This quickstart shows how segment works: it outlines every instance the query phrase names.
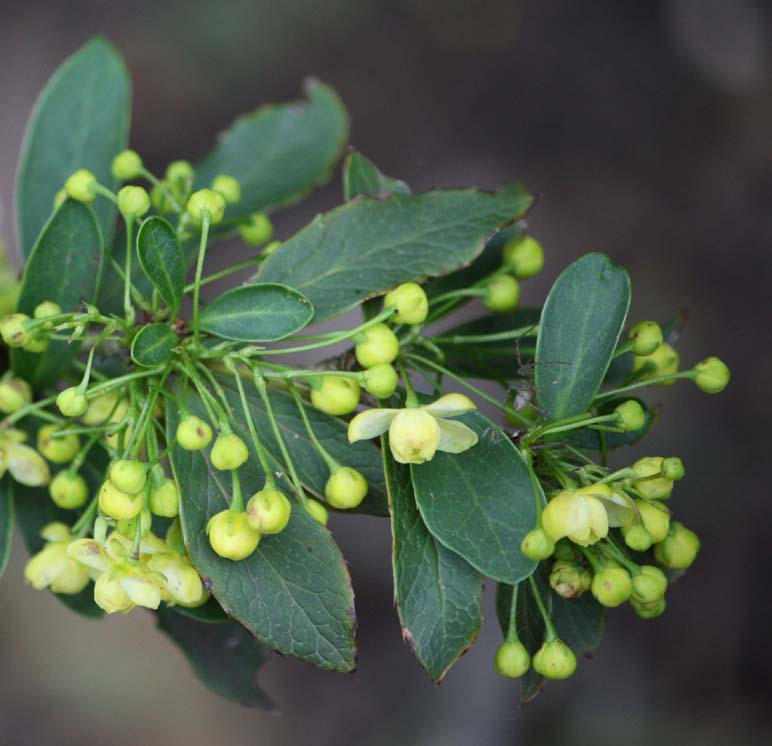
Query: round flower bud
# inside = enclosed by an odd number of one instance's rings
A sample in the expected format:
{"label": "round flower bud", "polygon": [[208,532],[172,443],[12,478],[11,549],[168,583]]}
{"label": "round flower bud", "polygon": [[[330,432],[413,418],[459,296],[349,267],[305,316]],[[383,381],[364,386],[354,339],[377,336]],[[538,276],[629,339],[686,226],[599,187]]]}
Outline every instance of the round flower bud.
{"label": "round flower bud", "polygon": [[638,499],[635,501],[642,522],[649,534],[653,543],[658,543],[664,540],[668,533],[670,525],[670,514],[664,506]]}
{"label": "round flower bud", "polygon": [[636,490],[644,497],[650,499],[668,499],[672,493],[673,481],[664,476],[656,476],[662,474],[664,458],[659,457],[645,457],[632,464],[636,475],[634,482]]}
{"label": "round flower bud", "polygon": [[101,486],[98,498],[99,506],[100,510],[103,514],[116,520],[126,520],[131,519],[138,515],[141,511],[143,506],[143,496],[140,494],[130,494],[119,491],[111,481],[107,480]]}
{"label": "round flower bud", "polygon": [[337,469],[331,474],[325,485],[325,496],[328,503],[334,508],[345,510],[354,508],[361,504],[368,491],[368,483],[362,474],[353,468],[344,466]]}
{"label": "round flower bud", "polygon": [[153,569],[164,577],[166,588],[175,602],[186,607],[198,606],[207,599],[208,595],[200,576],[190,562],[180,558],[174,558],[170,559],[164,558],[164,561],[154,563]]}
{"label": "round flower bud", "polygon": [[706,359],[696,365],[694,369],[696,372],[695,383],[704,393],[715,394],[720,392],[728,385],[730,378],[730,372],[726,364],[717,357],[713,356]]}
{"label": "round flower bud", "polygon": [[259,245],[269,240],[273,237],[274,231],[273,226],[268,216],[264,212],[252,213],[246,220],[240,222],[239,229],[242,238],[248,245]]}
{"label": "round flower bud", "polygon": [[184,160],[177,160],[168,165],[165,172],[165,179],[171,182],[188,186],[192,183],[195,176],[194,170],[191,164]]}
{"label": "round flower bud", "polygon": [[363,372],[363,384],[365,389],[371,394],[380,399],[385,399],[390,397],[395,391],[398,383],[399,377],[392,365],[384,363],[372,366]]}
{"label": "round flower bud", "polygon": [[389,429],[389,444],[393,457],[400,463],[420,464],[431,460],[434,456],[440,443],[441,435],[439,424],[435,418],[423,409],[413,408],[401,409],[391,422]]}
{"label": "round flower bud", "polygon": [[625,569],[616,567],[606,567],[593,577],[591,588],[593,595],[601,605],[611,608],[616,607],[628,600],[632,591],[632,583],[630,575]]}
{"label": "round flower bud", "polygon": [[663,458],[661,469],[664,477],[672,481],[678,481],[685,477],[685,470],[681,459],[676,457]]}
{"label": "round flower bud", "polygon": [[119,491],[133,495],[139,493],[144,487],[146,482],[148,465],[139,461],[122,459],[113,463],[109,471],[109,480]]}
{"label": "round flower bud", "polygon": [[86,411],[88,407],[88,400],[84,393],[81,392],[78,387],[68,387],[58,394],[56,401],[57,406],[62,414],[67,417],[78,417],[83,415]]}
{"label": "round flower bud", "polygon": [[[662,343],[648,356],[633,356],[633,371],[636,375],[637,380],[644,381],[678,372],[679,362],[679,356],[677,351],[667,343]],[[668,386],[674,383],[675,379],[655,384],[662,386]]]}
{"label": "round flower bud", "polygon": [[247,517],[245,513],[231,510],[224,510],[212,517],[207,524],[207,533],[211,547],[219,556],[236,561],[244,559],[252,554],[256,549],[261,537],[259,533],[250,527],[247,522]]}
{"label": "round flower bud", "polygon": [[212,438],[212,431],[210,426],[206,422],[195,416],[190,415],[183,418],[180,422],[177,428],[176,435],[178,445],[185,450],[193,451],[202,449],[208,445]]}
{"label": "round flower bud", "polygon": [[619,415],[619,426],[626,432],[632,432],[641,429],[646,424],[646,415],[644,409],[638,401],[631,399],[617,406],[614,411]]}
{"label": "round flower bud", "polygon": [[306,511],[310,514],[313,519],[323,526],[327,525],[329,518],[329,514],[326,508],[322,504],[317,501],[310,499],[306,501],[305,506]]}
{"label": "round flower bud", "polygon": [[47,336],[39,331],[34,331],[22,348],[26,351],[36,353],[40,353],[46,350],[50,341]]}
{"label": "round flower bud", "polygon": [[640,572],[632,578],[632,584],[631,601],[640,604],[650,604],[659,601],[664,595],[667,589],[668,583],[666,576],[660,569],[650,565],[645,565],[640,568]]}
{"label": "round flower bud", "polygon": [[524,645],[518,641],[506,642],[505,640],[499,647],[494,658],[493,665],[496,672],[500,675],[507,678],[518,678],[524,675],[530,669],[530,656]]}
{"label": "round flower bud", "polygon": [[125,219],[135,219],[140,217],[146,213],[150,208],[151,204],[149,195],[144,188],[137,186],[125,186],[118,191],[117,199],[118,209]]}
{"label": "round flower bud", "polygon": [[37,449],[44,457],[53,463],[65,463],[71,461],[78,453],[80,446],[79,438],[76,434],[66,433],[55,437],[53,433],[61,430],[60,426],[55,424],[43,425],[38,431],[37,438]]}
{"label": "round flower bud", "polygon": [[644,357],[652,354],[663,342],[663,333],[659,324],[652,321],[643,321],[635,325],[630,331],[627,338],[632,342],[632,350],[634,355]]}
{"label": "round flower bud", "polygon": [[30,320],[27,315],[19,313],[6,315],[0,322],[0,335],[8,346],[13,347],[22,347],[27,344],[31,337],[31,333],[25,329],[25,323]]}
{"label": "round flower bud", "polygon": [[239,181],[233,177],[226,175],[218,175],[213,181],[211,187],[213,191],[217,193],[229,204],[237,203],[241,198],[241,189]]}
{"label": "round flower bud", "polygon": [[283,492],[274,488],[266,487],[253,495],[248,502],[246,508],[247,524],[261,534],[277,534],[284,530],[290,519],[292,508],[290,501]]}
{"label": "round flower bud", "polygon": [[7,413],[12,413],[18,411],[32,402],[32,394],[30,386],[23,379],[17,378],[8,378],[0,382],[0,411]]}
{"label": "round flower bud", "polygon": [[514,310],[519,302],[520,290],[518,281],[513,277],[509,275],[501,275],[489,281],[486,286],[486,293],[482,300],[485,307],[494,312],[506,312]]}
{"label": "round flower bud", "polygon": [[591,588],[592,577],[588,569],[573,560],[558,560],[553,564],[549,579],[549,583],[552,589],[560,596],[567,599],[577,598]]}
{"label": "round flower bud", "polygon": [[95,426],[104,424],[110,416],[112,422],[117,422],[122,420],[128,410],[128,404],[125,400],[119,404],[119,400],[117,395],[113,393],[108,393],[96,397],[88,401],[87,409],[82,418],[83,423],[89,426]]}
{"label": "round flower bud", "polygon": [[152,488],[150,494],[150,510],[155,515],[168,518],[173,518],[177,516],[179,512],[179,491],[176,482],[171,479],[165,478],[161,484]]}
{"label": "round flower bud", "polygon": [[626,545],[635,551],[643,552],[648,550],[652,545],[652,538],[648,531],[641,521],[620,527],[625,541]]}
{"label": "round flower bud", "polygon": [[505,244],[502,250],[502,264],[519,279],[525,279],[535,276],[542,270],[544,263],[544,253],[541,244],[529,235],[511,240]]}
{"label": "round flower bud", "polygon": [[58,507],[69,510],[80,508],[85,504],[88,498],[88,487],[84,478],[79,473],[72,473],[68,470],[64,470],[54,476],[49,485],[49,493],[52,500]]}
{"label": "round flower bud", "polygon": [[397,313],[392,318],[396,323],[405,324],[419,324],[425,321],[428,315],[428,300],[425,292],[421,286],[413,282],[408,282],[400,285],[386,294],[384,301],[384,307],[397,309]]}
{"label": "round flower bud", "polygon": [[523,539],[521,543],[521,552],[528,558],[534,560],[544,560],[551,556],[554,552],[555,548],[555,544],[551,538],[547,535],[541,527],[536,527],[528,532]]}
{"label": "round flower bud", "polygon": [[631,599],[631,605],[639,617],[643,619],[650,619],[658,617],[662,615],[666,609],[666,601],[664,596],[657,601],[647,604],[643,604],[636,602]]}
{"label": "round flower bud", "polygon": [[393,331],[383,323],[377,323],[361,332],[357,337],[362,339],[355,344],[355,354],[358,361],[364,368],[369,368],[379,364],[392,363],[399,354],[399,342]]}
{"label": "round flower bud", "polygon": [[187,211],[196,223],[202,223],[205,215],[209,216],[210,223],[214,225],[218,223],[222,220],[225,209],[225,201],[221,195],[209,189],[203,189],[193,193],[187,203]]}
{"label": "round flower bud", "polygon": [[143,171],[143,163],[139,154],[132,150],[126,149],[117,155],[113,160],[111,166],[111,172],[114,178],[121,181],[131,180],[139,177]]}
{"label": "round flower bud", "polygon": [[234,433],[223,433],[218,436],[211,450],[210,459],[212,464],[216,469],[224,471],[237,469],[245,463],[249,457],[249,451],[247,445],[239,436]]}
{"label": "round flower bud", "polygon": [[674,522],[670,532],[667,537],[655,546],[655,557],[658,563],[671,569],[686,569],[693,563],[700,549],[700,540],[695,533],[678,522]]}
{"label": "round flower bud", "polygon": [[43,301],[35,307],[33,314],[34,319],[43,319],[60,315],[62,312],[61,307],[56,303],[52,301]]}
{"label": "round flower bud", "polygon": [[355,410],[359,403],[361,392],[359,384],[352,378],[327,375],[320,377],[318,387],[311,389],[310,397],[312,405],[317,409],[327,414],[338,416],[350,414]]}
{"label": "round flower bud", "polygon": [[556,542],[555,547],[554,556],[556,560],[573,561],[576,559],[576,553],[573,544],[569,541],[565,539],[562,539]]}
{"label": "round flower bud", "polygon": [[96,194],[94,189],[97,185],[97,180],[93,173],[85,169],[80,169],[72,174],[66,181],[64,188],[67,196],[75,200],[86,204],[90,204],[94,201]]}
{"label": "round flower bud", "polygon": [[549,642],[545,642],[533,657],[532,665],[535,672],[547,679],[553,679],[557,680],[569,678],[576,671],[577,661],[573,651],[560,639]]}
{"label": "round flower bud", "polygon": [[107,613],[127,613],[135,606],[121,582],[126,573],[120,565],[115,565],[100,574],[95,583],[94,592],[94,602]]}

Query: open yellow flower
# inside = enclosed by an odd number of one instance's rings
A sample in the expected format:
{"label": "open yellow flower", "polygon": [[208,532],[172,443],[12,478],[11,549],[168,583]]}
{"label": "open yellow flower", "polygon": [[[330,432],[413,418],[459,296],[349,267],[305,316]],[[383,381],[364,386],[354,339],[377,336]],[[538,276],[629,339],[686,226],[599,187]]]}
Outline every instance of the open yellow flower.
{"label": "open yellow flower", "polygon": [[554,542],[565,537],[582,546],[587,546],[595,543],[608,534],[609,528],[608,515],[602,501],[594,496],[578,492],[564,491],[552,498],[544,509],[542,516],[542,527]]}
{"label": "open yellow flower", "polygon": [[466,425],[449,419],[476,409],[476,405],[464,394],[452,393],[441,397],[429,405],[399,409],[371,409],[356,415],[349,424],[348,437],[350,443],[379,436],[388,430],[390,449],[395,460],[400,463],[420,464],[431,460],[437,452],[460,453],[474,446],[478,440],[477,434]]}

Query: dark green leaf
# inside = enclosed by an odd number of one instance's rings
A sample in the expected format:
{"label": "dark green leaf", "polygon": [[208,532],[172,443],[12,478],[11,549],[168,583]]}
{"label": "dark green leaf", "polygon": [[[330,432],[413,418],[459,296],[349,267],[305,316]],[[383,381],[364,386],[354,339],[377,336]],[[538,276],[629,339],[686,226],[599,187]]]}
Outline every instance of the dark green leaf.
{"label": "dark green leaf", "polygon": [[144,367],[155,367],[166,363],[170,361],[179,342],[177,335],[171,327],[163,323],[152,323],[141,328],[134,338],[131,348],[131,356],[136,363]]}
{"label": "dark green leaf", "polygon": [[200,606],[192,607],[177,606],[173,608],[177,613],[187,617],[195,621],[205,623],[218,623],[230,621],[230,619],[216,600],[211,596],[206,603]]}
{"label": "dark green leaf", "polygon": [[641,405],[645,414],[645,424],[641,429],[630,432],[612,432],[595,430],[591,428],[583,428],[555,435],[555,439],[588,450],[613,450],[627,445],[631,445],[641,440],[656,422],[656,411],[651,410],[644,401],[631,397],[614,399],[606,401],[597,409],[600,415],[610,413],[621,403],[633,399]]}
{"label": "dark green leaf", "polygon": [[344,199],[348,201],[358,196],[383,197],[392,194],[410,195],[411,191],[407,184],[401,180],[386,176],[376,167],[374,163],[358,152],[351,152],[346,157],[343,168]]}
{"label": "dark green leaf", "polygon": [[335,92],[331,88],[311,80],[305,87],[306,101],[262,107],[252,114],[239,118],[219,141],[215,148],[196,168],[196,188],[209,187],[216,176],[223,174],[237,178],[241,186],[241,201],[227,207],[226,218],[242,218],[256,211],[268,210],[295,202],[312,189],[327,180],[348,138],[348,119],[344,108]]}
{"label": "dark green leaf", "polygon": [[281,250],[270,256],[261,269],[260,280],[282,282],[303,292],[315,307],[317,321],[333,317],[355,306],[369,296],[383,292],[404,281],[419,281],[429,276],[444,274],[468,263],[480,253],[489,234],[523,216],[533,199],[518,190],[508,189],[492,194],[473,189],[430,192],[416,196],[393,195],[382,199],[359,198],[319,217],[282,245]]}
{"label": "dark green leaf", "polygon": [[[128,143],[130,104],[130,81],[121,57],[105,39],[97,37],[87,43],[60,66],[39,96],[27,127],[18,174],[17,194],[19,239],[23,256],[27,257],[33,248],[33,243],[52,213],[54,197],[71,174],[82,167],[92,171],[100,182],[111,189],[116,183],[110,173],[111,161]],[[116,212],[113,203],[99,197],[93,204],[103,233],[109,236]]]}
{"label": "dark green leaf", "polygon": [[280,340],[305,327],[313,319],[314,311],[309,301],[300,293],[284,285],[273,283],[258,283],[238,287],[224,293],[207,306],[200,315],[200,329],[221,338],[250,342],[260,342]]}
{"label": "dark green leaf", "polygon": [[551,289],[543,309],[537,342],[535,379],[539,405],[550,420],[561,420],[587,411],[603,380],[625,323],[630,303],[630,281],[626,270],[613,265],[605,254],[591,253],[579,259],[562,272]]}
{"label": "dark green leaf", "polygon": [[[67,199],[46,224],[27,262],[23,276],[17,310],[31,316],[39,303],[47,300],[57,302],[64,312],[81,310],[82,302],[93,303],[97,292],[103,251],[101,234],[92,210],[83,204]],[[12,365],[14,372],[36,388],[45,388],[60,380],[62,373],[76,355],[79,347],[77,343],[51,340],[46,351],[42,353],[30,353],[18,348],[12,351]]]}
{"label": "dark green leaf", "polygon": [[560,638],[578,655],[591,653],[601,642],[605,626],[605,610],[594,598],[590,593],[586,593],[576,599],[565,599],[552,592],[552,606],[551,617]]}
{"label": "dark green leaf", "polygon": [[185,260],[182,248],[173,227],[163,218],[153,216],[146,220],[140,228],[137,237],[137,250],[140,264],[147,277],[156,289],[163,300],[172,311],[174,316],[178,312],[184,292],[185,280]]}
{"label": "dark green leaf", "polygon": [[503,431],[483,415],[473,412],[458,418],[477,432],[479,443],[461,454],[437,453],[431,462],[411,467],[412,478],[419,510],[429,531],[445,546],[460,555],[484,575],[505,583],[514,584],[530,575],[537,564],[520,553],[520,545],[525,534],[534,527],[536,520],[534,493],[527,465],[519,451]]}
{"label": "dark green leaf", "polygon": [[417,509],[408,467],[396,463],[385,448],[384,465],[389,489],[393,543],[392,561],[394,577],[395,600],[405,639],[409,642],[418,660],[435,682],[439,682],[459,657],[475,643],[482,619],[482,577],[466,561],[437,542],[428,531]]}
{"label": "dark green leaf", "polygon": [[225,698],[247,707],[257,707],[268,710],[274,709],[273,703],[260,688],[257,681],[259,671],[270,655],[270,651],[259,645],[245,629],[236,623],[208,624],[194,620],[171,609],[161,608],[157,612],[160,629],[176,643],[188,659],[196,675],[208,688]]}
{"label": "dark green leaf", "polygon": [[[329,669],[345,671],[354,669],[355,658],[353,594],[344,561],[329,532],[319,524],[295,501],[288,527],[279,534],[263,538],[256,551],[247,559],[237,562],[221,558],[212,551],[206,535],[206,525],[210,517],[229,506],[231,495],[230,474],[213,469],[205,451],[191,452],[176,447],[171,454],[172,465],[181,493],[180,517],[187,549],[197,569],[210,583],[212,593],[227,613],[251,632],[262,644]],[[263,487],[265,477],[257,465],[256,454],[251,450],[251,459],[238,471],[246,497]],[[167,408],[167,426],[173,434],[179,420],[179,412],[170,404]],[[189,394],[186,404],[193,413],[203,417],[206,413],[197,397]]]}
{"label": "dark green leaf", "polygon": [[14,519],[14,510],[12,489],[10,483],[10,476],[0,480],[0,578],[3,575],[10,555],[13,531]]}

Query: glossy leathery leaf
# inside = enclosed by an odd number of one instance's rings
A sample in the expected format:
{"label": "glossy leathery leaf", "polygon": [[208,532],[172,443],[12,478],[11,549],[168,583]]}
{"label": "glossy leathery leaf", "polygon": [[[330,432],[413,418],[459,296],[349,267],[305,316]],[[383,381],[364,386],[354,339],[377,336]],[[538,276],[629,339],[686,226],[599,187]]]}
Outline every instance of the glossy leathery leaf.
{"label": "glossy leathery leaf", "polygon": [[411,191],[408,185],[403,181],[384,175],[373,162],[358,152],[350,152],[344,160],[343,171],[344,200],[348,201],[358,196],[383,197],[392,194],[410,195]]}
{"label": "glossy leathery leaf", "polygon": [[174,609],[177,613],[187,617],[195,621],[205,623],[215,623],[228,622],[230,619],[215,598],[211,597],[206,603],[200,606],[193,607],[175,606]]}
{"label": "glossy leathery leaf", "polygon": [[183,250],[173,227],[163,218],[153,216],[143,222],[137,235],[137,251],[141,267],[145,274],[174,315],[178,312],[184,292],[186,271]]}
{"label": "glossy leathery leaf", "polygon": [[602,640],[605,627],[605,610],[590,593],[585,593],[577,599],[565,599],[552,592],[552,619],[561,639],[569,645],[576,655],[587,655],[596,649]]}
{"label": "glossy leathery leaf", "polygon": [[169,325],[162,323],[152,323],[140,328],[133,340],[131,347],[131,357],[139,365],[145,367],[153,367],[169,363],[179,342],[178,336]]}
{"label": "glossy leathery leaf", "polygon": [[12,541],[14,521],[14,502],[10,476],[0,479],[0,578],[3,575],[9,558]]}

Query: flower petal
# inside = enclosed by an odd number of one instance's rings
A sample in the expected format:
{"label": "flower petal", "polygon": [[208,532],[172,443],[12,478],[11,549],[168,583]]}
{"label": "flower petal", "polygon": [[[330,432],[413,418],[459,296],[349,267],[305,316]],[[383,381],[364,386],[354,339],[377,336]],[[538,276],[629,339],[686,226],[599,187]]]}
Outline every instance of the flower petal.
{"label": "flower petal", "polygon": [[15,480],[22,484],[32,487],[46,485],[50,480],[50,472],[47,464],[37,451],[28,446],[17,443],[12,443],[7,447],[8,457],[8,469]]}
{"label": "flower petal", "polygon": [[391,423],[394,418],[400,410],[394,409],[384,409],[378,408],[363,411],[355,416],[349,424],[348,431],[348,439],[350,443],[379,436],[388,430]]}
{"label": "flower petal", "polygon": [[421,407],[434,416],[440,418],[454,417],[478,409],[470,398],[463,394],[457,393],[451,393],[441,397],[434,402],[423,407]]}
{"label": "flower petal", "polygon": [[466,451],[478,443],[478,436],[476,432],[463,423],[447,420],[438,420],[440,431],[440,441],[438,446],[438,450],[445,452],[457,454]]}

